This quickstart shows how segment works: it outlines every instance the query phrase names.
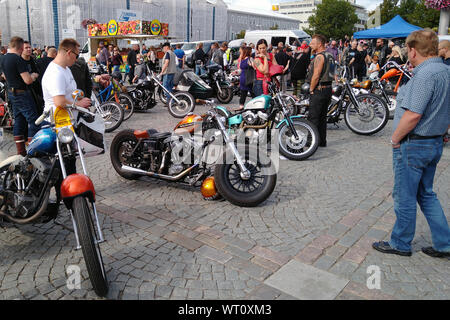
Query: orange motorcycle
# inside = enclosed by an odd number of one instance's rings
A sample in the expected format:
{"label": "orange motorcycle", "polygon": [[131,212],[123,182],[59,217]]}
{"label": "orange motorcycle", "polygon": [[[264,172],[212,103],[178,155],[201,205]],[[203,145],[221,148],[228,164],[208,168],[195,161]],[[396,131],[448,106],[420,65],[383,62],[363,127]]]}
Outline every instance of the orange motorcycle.
{"label": "orange motorcycle", "polygon": [[173,132],[158,132],[152,129],[143,131],[135,130],[125,130],[117,134],[111,143],[110,154],[113,167],[119,175],[126,179],[136,179],[141,176],[146,176],[173,182],[178,182],[201,187],[202,196],[208,200],[214,200],[221,196],[235,205],[246,207],[254,207],[266,200],[272,193],[275,187],[277,178],[275,167],[266,149],[257,147],[244,142],[243,144],[235,143],[225,126],[226,119],[221,116],[220,107],[211,108],[205,115],[188,114],[176,127]]}

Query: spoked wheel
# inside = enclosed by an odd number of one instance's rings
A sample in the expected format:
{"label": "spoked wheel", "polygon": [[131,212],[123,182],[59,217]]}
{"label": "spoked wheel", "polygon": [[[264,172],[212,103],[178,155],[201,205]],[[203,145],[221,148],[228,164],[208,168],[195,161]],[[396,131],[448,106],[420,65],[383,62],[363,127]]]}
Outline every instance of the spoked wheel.
{"label": "spoked wheel", "polygon": [[173,95],[178,99],[179,103],[173,98],[170,99],[168,106],[169,112],[173,117],[177,118],[181,118],[185,117],[188,113],[193,112],[193,111],[195,107],[195,101],[192,95],[186,92],[179,92]]}
{"label": "spoked wheel", "polygon": [[[291,96],[287,94],[282,94],[282,98],[284,101],[286,105],[288,112],[288,116],[290,117],[298,114],[298,107],[297,107],[295,99]],[[278,123],[285,119],[284,114],[281,110],[277,115],[275,119],[275,122]]]}
{"label": "spoked wheel", "polygon": [[389,115],[389,119],[393,119],[395,114],[395,110],[397,105],[397,92],[393,91],[386,91],[386,94],[389,99],[388,103]]}
{"label": "spoked wheel", "polygon": [[280,153],[287,158],[291,160],[305,160],[314,154],[318,148],[319,140],[319,134],[317,128],[309,121],[305,119],[293,119],[292,122],[298,137],[296,138],[291,128],[287,122],[284,122],[279,128],[278,140]]}
{"label": "spoked wheel", "polygon": [[78,235],[90,280],[97,295],[102,297],[106,295],[108,291],[108,285],[105,270],[99,245],[96,240],[97,238],[91,213],[86,198],[82,196],[78,196],[73,201],[72,208],[75,221],[77,227]]}
{"label": "spoked wheel", "polygon": [[132,130],[125,130],[118,133],[114,138],[111,144],[110,152],[110,156],[112,164],[116,172],[121,176],[126,179],[132,180],[133,179],[137,179],[139,175],[123,171],[122,169],[122,165],[126,165],[132,167],[139,168],[141,162],[141,158],[136,155],[140,154],[139,150],[136,151],[134,156],[133,152],[135,149],[138,141],[134,134]]}
{"label": "spoked wheel", "polygon": [[269,157],[262,152],[258,153],[256,148],[247,148],[246,155],[242,154],[244,165],[250,173],[250,177],[243,177],[236,160],[231,164],[217,164],[215,168],[215,180],[216,186],[220,194],[228,201],[236,205],[244,207],[253,207],[258,205],[267,199],[272,193],[276,184],[277,176],[273,165]]}
{"label": "spoked wheel", "polygon": [[105,123],[105,132],[112,132],[120,126],[123,121],[124,117],[124,111],[122,107],[116,102],[108,101],[109,102],[102,103],[99,107],[99,111]]}
{"label": "spoked wheel", "polygon": [[162,88],[160,86],[158,89],[158,96],[161,102],[166,105],[167,103],[167,98],[166,94]]}
{"label": "spoked wheel", "polygon": [[[125,121],[129,119],[132,115],[134,113],[134,109],[135,105],[133,100],[130,95],[129,95],[125,93],[119,93],[118,98],[118,102],[123,109],[124,111],[124,116],[123,121]],[[110,101],[115,101],[115,97],[111,95]]]}
{"label": "spoked wheel", "polygon": [[359,112],[352,102],[347,106],[344,117],[347,126],[354,132],[361,135],[370,135],[380,131],[384,128],[388,120],[389,112],[387,105],[381,97],[373,94],[363,94],[356,96],[356,98],[360,106]]}
{"label": "spoked wheel", "polygon": [[217,94],[217,98],[220,103],[227,104],[233,99],[233,89],[230,87],[221,87],[221,89],[222,93],[221,94],[218,90]]}

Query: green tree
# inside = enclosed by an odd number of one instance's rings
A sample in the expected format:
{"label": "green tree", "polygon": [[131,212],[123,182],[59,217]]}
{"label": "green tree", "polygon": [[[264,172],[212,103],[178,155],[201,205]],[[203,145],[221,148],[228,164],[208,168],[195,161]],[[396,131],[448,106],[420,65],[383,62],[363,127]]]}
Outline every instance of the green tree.
{"label": "green tree", "polygon": [[240,33],[236,34],[236,39],[244,39],[245,37],[246,30],[245,32],[245,30],[241,30]]}
{"label": "green tree", "polygon": [[398,6],[397,6],[399,2],[398,0],[383,0],[383,2],[380,6],[381,24],[384,24],[388,22],[397,15],[398,10]]}
{"label": "green tree", "polygon": [[309,17],[308,22],[311,29],[304,30],[311,35],[317,33],[322,34],[328,38],[338,39],[342,38],[346,35],[353,34],[355,24],[358,20],[355,9],[351,4],[344,0],[323,0],[322,3],[317,5],[317,9],[314,11],[313,15]]}
{"label": "green tree", "polygon": [[416,6],[414,10],[405,17],[408,22],[414,25],[424,28],[431,28],[438,27],[439,25],[440,12],[438,10],[430,9],[425,6],[424,0],[421,0]]}

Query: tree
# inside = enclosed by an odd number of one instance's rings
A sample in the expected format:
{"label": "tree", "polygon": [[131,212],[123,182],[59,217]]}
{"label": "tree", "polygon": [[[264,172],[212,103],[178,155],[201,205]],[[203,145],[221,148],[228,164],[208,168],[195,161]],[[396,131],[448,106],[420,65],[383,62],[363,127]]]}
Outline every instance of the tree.
{"label": "tree", "polygon": [[245,37],[246,30],[245,32],[245,30],[241,30],[240,33],[236,34],[236,39],[244,39]]}
{"label": "tree", "polygon": [[406,20],[411,24],[419,26],[423,28],[436,28],[439,24],[439,15],[440,17],[439,11],[428,8],[425,5],[424,0],[422,0],[415,8],[415,10],[407,16],[406,15]]}
{"label": "tree", "polygon": [[383,0],[383,2],[380,6],[381,24],[384,24],[388,22],[397,15],[398,6],[397,6],[399,1],[397,0]]}
{"label": "tree", "polygon": [[314,11],[313,15],[309,17],[308,22],[311,29],[304,30],[311,35],[317,33],[321,34],[329,38],[337,39],[342,38],[347,34],[353,34],[355,24],[358,20],[355,9],[351,4],[344,0],[323,0],[322,3],[317,5],[317,9]]}

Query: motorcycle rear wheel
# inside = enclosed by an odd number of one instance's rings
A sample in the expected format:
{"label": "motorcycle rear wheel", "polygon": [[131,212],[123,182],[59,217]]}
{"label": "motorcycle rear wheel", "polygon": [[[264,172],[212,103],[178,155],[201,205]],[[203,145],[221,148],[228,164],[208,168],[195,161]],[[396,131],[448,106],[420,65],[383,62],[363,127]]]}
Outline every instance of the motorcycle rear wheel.
{"label": "motorcycle rear wheel", "polygon": [[[122,177],[126,179],[131,180],[138,179],[139,175],[122,171],[122,164],[124,164],[124,160],[123,152],[131,152],[137,145],[138,141],[134,134],[132,130],[123,130],[116,135],[113,140],[111,144],[110,151],[110,157],[113,167],[118,174]],[[125,163],[129,166],[133,166],[131,163]]]}
{"label": "motorcycle rear wheel", "polygon": [[243,207],[255,207],[267,199],[272,193],[276,185],[277,175],[274,167],[269,157],[266,155],[256,153],[256,148],[250,148],[246,146],[245,158],[241,153],[246,168],[251,171],[251,176],[249,180],[243,180],[240,174],[240,170],[235,160],[233,164],[217,164],[214,171],[215,183],[219,194],[227,200],[235,205]]}
{"label": "motorcycle rear wheel", "polygon": [[72,208],[75,221],[77,227],[78,235],[90,280],[94,290],[98,296],[102,297],[106,296],[108,289],[108,283],[99,244],[96,243],[95,230],[89,206],[88,206],[86,198],[82,196],[78,196],[73,201]]}
{"label": "motorcycle rear wheel", "polygon": [[359,135],[371,135],[377,133],[385,127],[388,121],[389,115],[389,110],[385,101],[379,96],[372,94],[362,94],[355,96],[363,109],[358,112],[352,102],[347,107],[344,116],[345,121],[350,130]]}
{"label": "motorcycle rear wheel", "polygon": [[193,112],[195,108],[195,101],[192,95],[187,92],[179,92],[173,95],[181,102],[177,103],[175,99],[171,98],[168,104],[168,110],[171,115],[176,118],[183,118],[189,113]]}

